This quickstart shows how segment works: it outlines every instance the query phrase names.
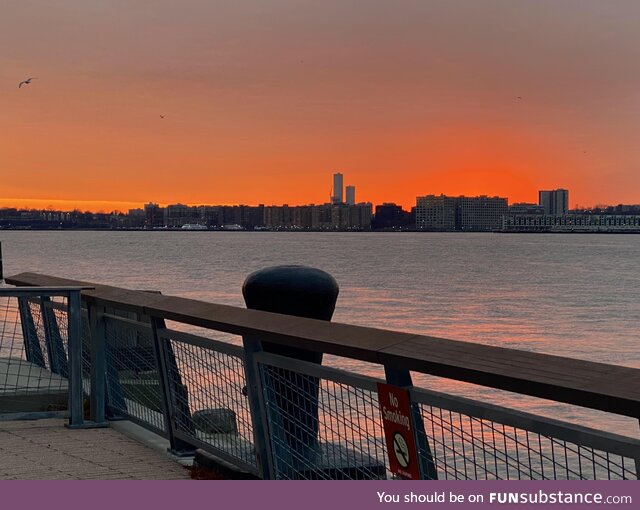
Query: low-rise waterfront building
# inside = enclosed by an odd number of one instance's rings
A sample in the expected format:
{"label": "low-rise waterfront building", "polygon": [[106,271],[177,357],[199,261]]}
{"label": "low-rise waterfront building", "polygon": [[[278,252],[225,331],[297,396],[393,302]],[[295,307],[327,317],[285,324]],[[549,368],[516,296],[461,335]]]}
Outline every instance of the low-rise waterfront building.
{"label": "low-rise waterfront building", "polygon": [[544,232],[559,233],[602,232],[611,233],[615,232],[622,233],[640,233],[640,215],[611,215],[589,214],[542,215],[538,214],[519,215],[510,214],[505,216],[503,221],[502,232]]}
{"label": "low-rise waterfront building", "polygon": [[514,203],[508,207],[508,214],[545,214],[544,206],[538,204],[530,203]]}

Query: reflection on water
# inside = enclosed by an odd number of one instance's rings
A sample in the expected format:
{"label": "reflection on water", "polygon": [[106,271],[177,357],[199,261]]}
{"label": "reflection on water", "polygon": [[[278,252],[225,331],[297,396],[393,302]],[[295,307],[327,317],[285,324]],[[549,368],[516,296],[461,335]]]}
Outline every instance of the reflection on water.
{"label": "reflection on water", "polygon": [[[640,367],[640,350],[637,345],[640,328],[640,271],[636,270],[640,254],[640,236],[608,235],[405,234],[173,232],[52,232],[5,231],[0,233],[4,254],[5,274],[32,271],[139,289],[155,289],[170,294],[243,307],[241,288],[245,277],[254,270],[277,264],[305,264],[326,270],[336,278],[341,288],[334,321],[398,330],[635,367]],[[637,436],[638,422],[469,385],[421,375],[415,381],[426,387],[516,407]],[[382,375],[378,367],[328,356],[325,363],[377,376]]]}

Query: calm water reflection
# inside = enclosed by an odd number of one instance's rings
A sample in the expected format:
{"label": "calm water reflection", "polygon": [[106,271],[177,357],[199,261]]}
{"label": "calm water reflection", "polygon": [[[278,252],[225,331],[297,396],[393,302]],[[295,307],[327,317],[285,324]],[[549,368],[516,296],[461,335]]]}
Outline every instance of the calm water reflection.
{"label": "calm water reflection", "polygon": [[[243,306],[241,286],[248,273],[275,264],[306,264],[326,270],[336,278],[341,288],[334,321],[394,329],[640,368],[639,334],[640,330],[640,236],[618,235],[411,234],[162,232],[52,232],[2,231],[5,274],[33,271],[139,289],[156,289],[169,294],[234,305]],[[554,404],[502,394],[487,389],[424,377],[420,383],[438,389],[482,398],[600,426],[605,418]],[[605,419],[618,431],[637,436],[638,422],[611,417]],[[328,360],[346,368],[369,371],[371,367],[344,360]]]}

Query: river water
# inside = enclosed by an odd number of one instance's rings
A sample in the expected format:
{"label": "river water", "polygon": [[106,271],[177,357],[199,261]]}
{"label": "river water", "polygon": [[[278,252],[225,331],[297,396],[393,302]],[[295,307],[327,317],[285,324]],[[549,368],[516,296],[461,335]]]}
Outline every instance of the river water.
{"label": "river water", "polygon": [[[333,321],[411,332],[640,368],[640,235],[530,235],[434,233],[137,232],[61,231],[1,231],[5,276],[30,271],[138,289],[151,289],[174,295],[244,307],[241,291],[243,280],[253,271],[276,264],[303,264],[323,269],[335,277],[341,289]],[[424,386],[516,407],[638,437],[638,422],[440,379],[419,377],[418,382]],[[350,360],[331,360],[327,362],[344,368],[375,374],[375,369]]]}

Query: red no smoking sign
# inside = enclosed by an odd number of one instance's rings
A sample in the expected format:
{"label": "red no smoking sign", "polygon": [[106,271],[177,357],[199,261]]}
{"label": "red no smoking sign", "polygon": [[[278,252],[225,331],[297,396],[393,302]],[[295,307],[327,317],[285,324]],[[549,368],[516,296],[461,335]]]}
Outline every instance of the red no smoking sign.
{"label": "red no smoking sign", "polygon": [[420,479],[420,475],[411,414],[410,398],[407,390],[387,384],[378,383],[378,397],[382,418],[391,472],[405,478],[412,479]]}

